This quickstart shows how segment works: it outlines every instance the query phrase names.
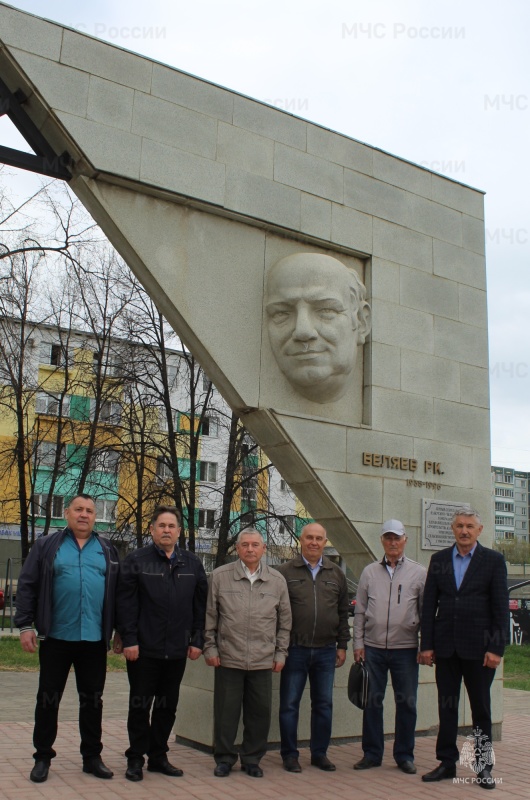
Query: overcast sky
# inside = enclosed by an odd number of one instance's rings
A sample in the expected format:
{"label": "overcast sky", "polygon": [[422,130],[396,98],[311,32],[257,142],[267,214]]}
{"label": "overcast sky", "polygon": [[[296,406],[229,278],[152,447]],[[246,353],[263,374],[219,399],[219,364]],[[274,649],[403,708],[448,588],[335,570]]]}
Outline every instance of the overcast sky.
{"label": "overcast sky", "polygon": [[[525,0],[500,3],[493,0],[417,0],[269,0],[260,3],[247,0],[94,0],[90,3],[59,0],[19,0],[11,5],[62,23],[281,108],[485,191],[486,195],[486,242],[489,303],[490,368],[492,420],[492,463],[530,471],[530,224],[528,199],[530,124],[530,4]],[[0,143],[15,146],[5,121],[0,126]]]}

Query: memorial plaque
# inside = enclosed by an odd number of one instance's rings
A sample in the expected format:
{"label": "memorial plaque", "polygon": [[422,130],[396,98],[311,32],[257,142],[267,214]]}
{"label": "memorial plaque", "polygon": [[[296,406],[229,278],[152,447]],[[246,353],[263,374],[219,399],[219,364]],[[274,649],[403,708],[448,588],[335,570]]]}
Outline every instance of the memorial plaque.
{"label": "memorial plaque", "polygon": [[452,517],[456,509],[463,508],[470,508],[469,504],[465,504],[457,502],[433,500],[422,498],[422,541],[421,546],[423,550],[439,550],[451,546],[454,542],[454,536],[451,527]]}

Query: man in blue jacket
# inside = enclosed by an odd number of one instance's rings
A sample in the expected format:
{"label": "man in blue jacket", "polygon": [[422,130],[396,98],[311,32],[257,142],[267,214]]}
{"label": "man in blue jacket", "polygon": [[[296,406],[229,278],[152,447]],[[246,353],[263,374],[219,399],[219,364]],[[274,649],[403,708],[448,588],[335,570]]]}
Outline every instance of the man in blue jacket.
{"label": "man in blue jacket", "polygon": [[122,637],[130,687],[128,730],[130,745],[126,752],[127,766],[125,777],[131,781],[143,780],[144,754],[148,756],[147,770],[173,777],[180,777],[184,772],[167,761],[168,741],[175,719],[181,681],[184,674],[187,659],[196,660],[202,654],[207,590],[207,579],[201,562],[195,555],[177,546],[181,522],[179,510],[172,506],[159,506],[153,512],[150,528],[153,543],[132,553],[124,560],[117,595],[117,627]]}
{"label": "man in blue jacket", "polygon": [[436,756],[440,763],[436,768],[421,777],[424,782],[431,782],[455,778],[459,752],[457,746],[458,710],[462,678],[468,693],[476,742],[476,760],[473,766],[480,787],[494,790],[495,782],[491,775],[493,763],[491,742],[492,730],[490,690],[497,668],[500,664],[509,635],[509,602],[506,567],[502,554],[482,546],[477,540],[483,528],[478,512],[463,507],[455,512],[452,523],[455,545],[434,554],[431,559],[426,580],[421,626],[421,644],[420,663],[431,666],[435,663],[440,723],[436,746]]}
{"label": "man in blue jacket", "polygon": [[70,668],[74,667],[80,703],[79,722],[83,771],[104,779],[110,779],[114,775],[101,760],[102,698],[106,675],[106,655],[114,624],[114,598],[119,567],[117,552],[113,545],[93,531],[96,517],[95,503],[91,495],[81,494],[72,499],[65,512],[66,530],[37,539],[32,547],[21,572],[17,588],[17,608],[15,623],[20,630],[21,647],[28,652],[36,652],[38,637],[40,670],[34,729],[35,763],[30,775],[31,781],[39,783],[47,780],[51,760],[56,754],[53,745],[56,739],[59,704],[66,684]]}

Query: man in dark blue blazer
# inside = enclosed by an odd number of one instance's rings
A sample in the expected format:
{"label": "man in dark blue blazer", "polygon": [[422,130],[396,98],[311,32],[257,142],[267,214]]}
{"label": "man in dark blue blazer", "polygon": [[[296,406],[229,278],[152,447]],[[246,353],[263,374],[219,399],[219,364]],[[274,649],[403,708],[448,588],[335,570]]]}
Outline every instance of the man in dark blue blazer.
{"label": "man in dark blue blazer", "polygon": [[422,614],[420,664],[435,665],[440,724],[435,753],[441,764],[421,779],[430,782],[455,777],[459,754],[456,742],[458,729],[458,708],[462,678],[469,697],[475,738],[479,743],[473,768],[477,774],[477,781],[481,787],[491,789],[496,785],[490,773],[493,761],[491,743],[491,704],[490,691],[495,672],[501,661],[509,635],[509,602],[505,561],[501,554],[479,544],[477,540],[483,528],[478,512],[464,507],[455,512],[452,523],[455,545],[434,554],[431,559],[426,581]]}

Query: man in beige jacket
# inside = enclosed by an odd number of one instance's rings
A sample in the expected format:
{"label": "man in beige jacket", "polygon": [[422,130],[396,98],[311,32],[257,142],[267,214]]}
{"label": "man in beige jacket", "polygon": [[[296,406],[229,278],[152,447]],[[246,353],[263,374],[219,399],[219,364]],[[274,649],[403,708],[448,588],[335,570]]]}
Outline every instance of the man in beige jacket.
{"label": "man in beige jacket", "polygon": [[291,625],[290,603],[285,579],[275,570],[269,569],[262,558],[266,549],[262,535],[253,529],[240,532],[236,546],[238,561],[216,568],[211,576],[207,602],[204,656],[208,665],[215,668],[214,697],[214,757],[216,762],[215,777],[227,777],[239,757],[235,744],[240,715],[243,708],[243,739],[239,752],[242,770],[252,777],[263,777],[263,772],[259,763],[266,751],[271,715],[272,689],[272,672],[281,672],[287,655]]}

